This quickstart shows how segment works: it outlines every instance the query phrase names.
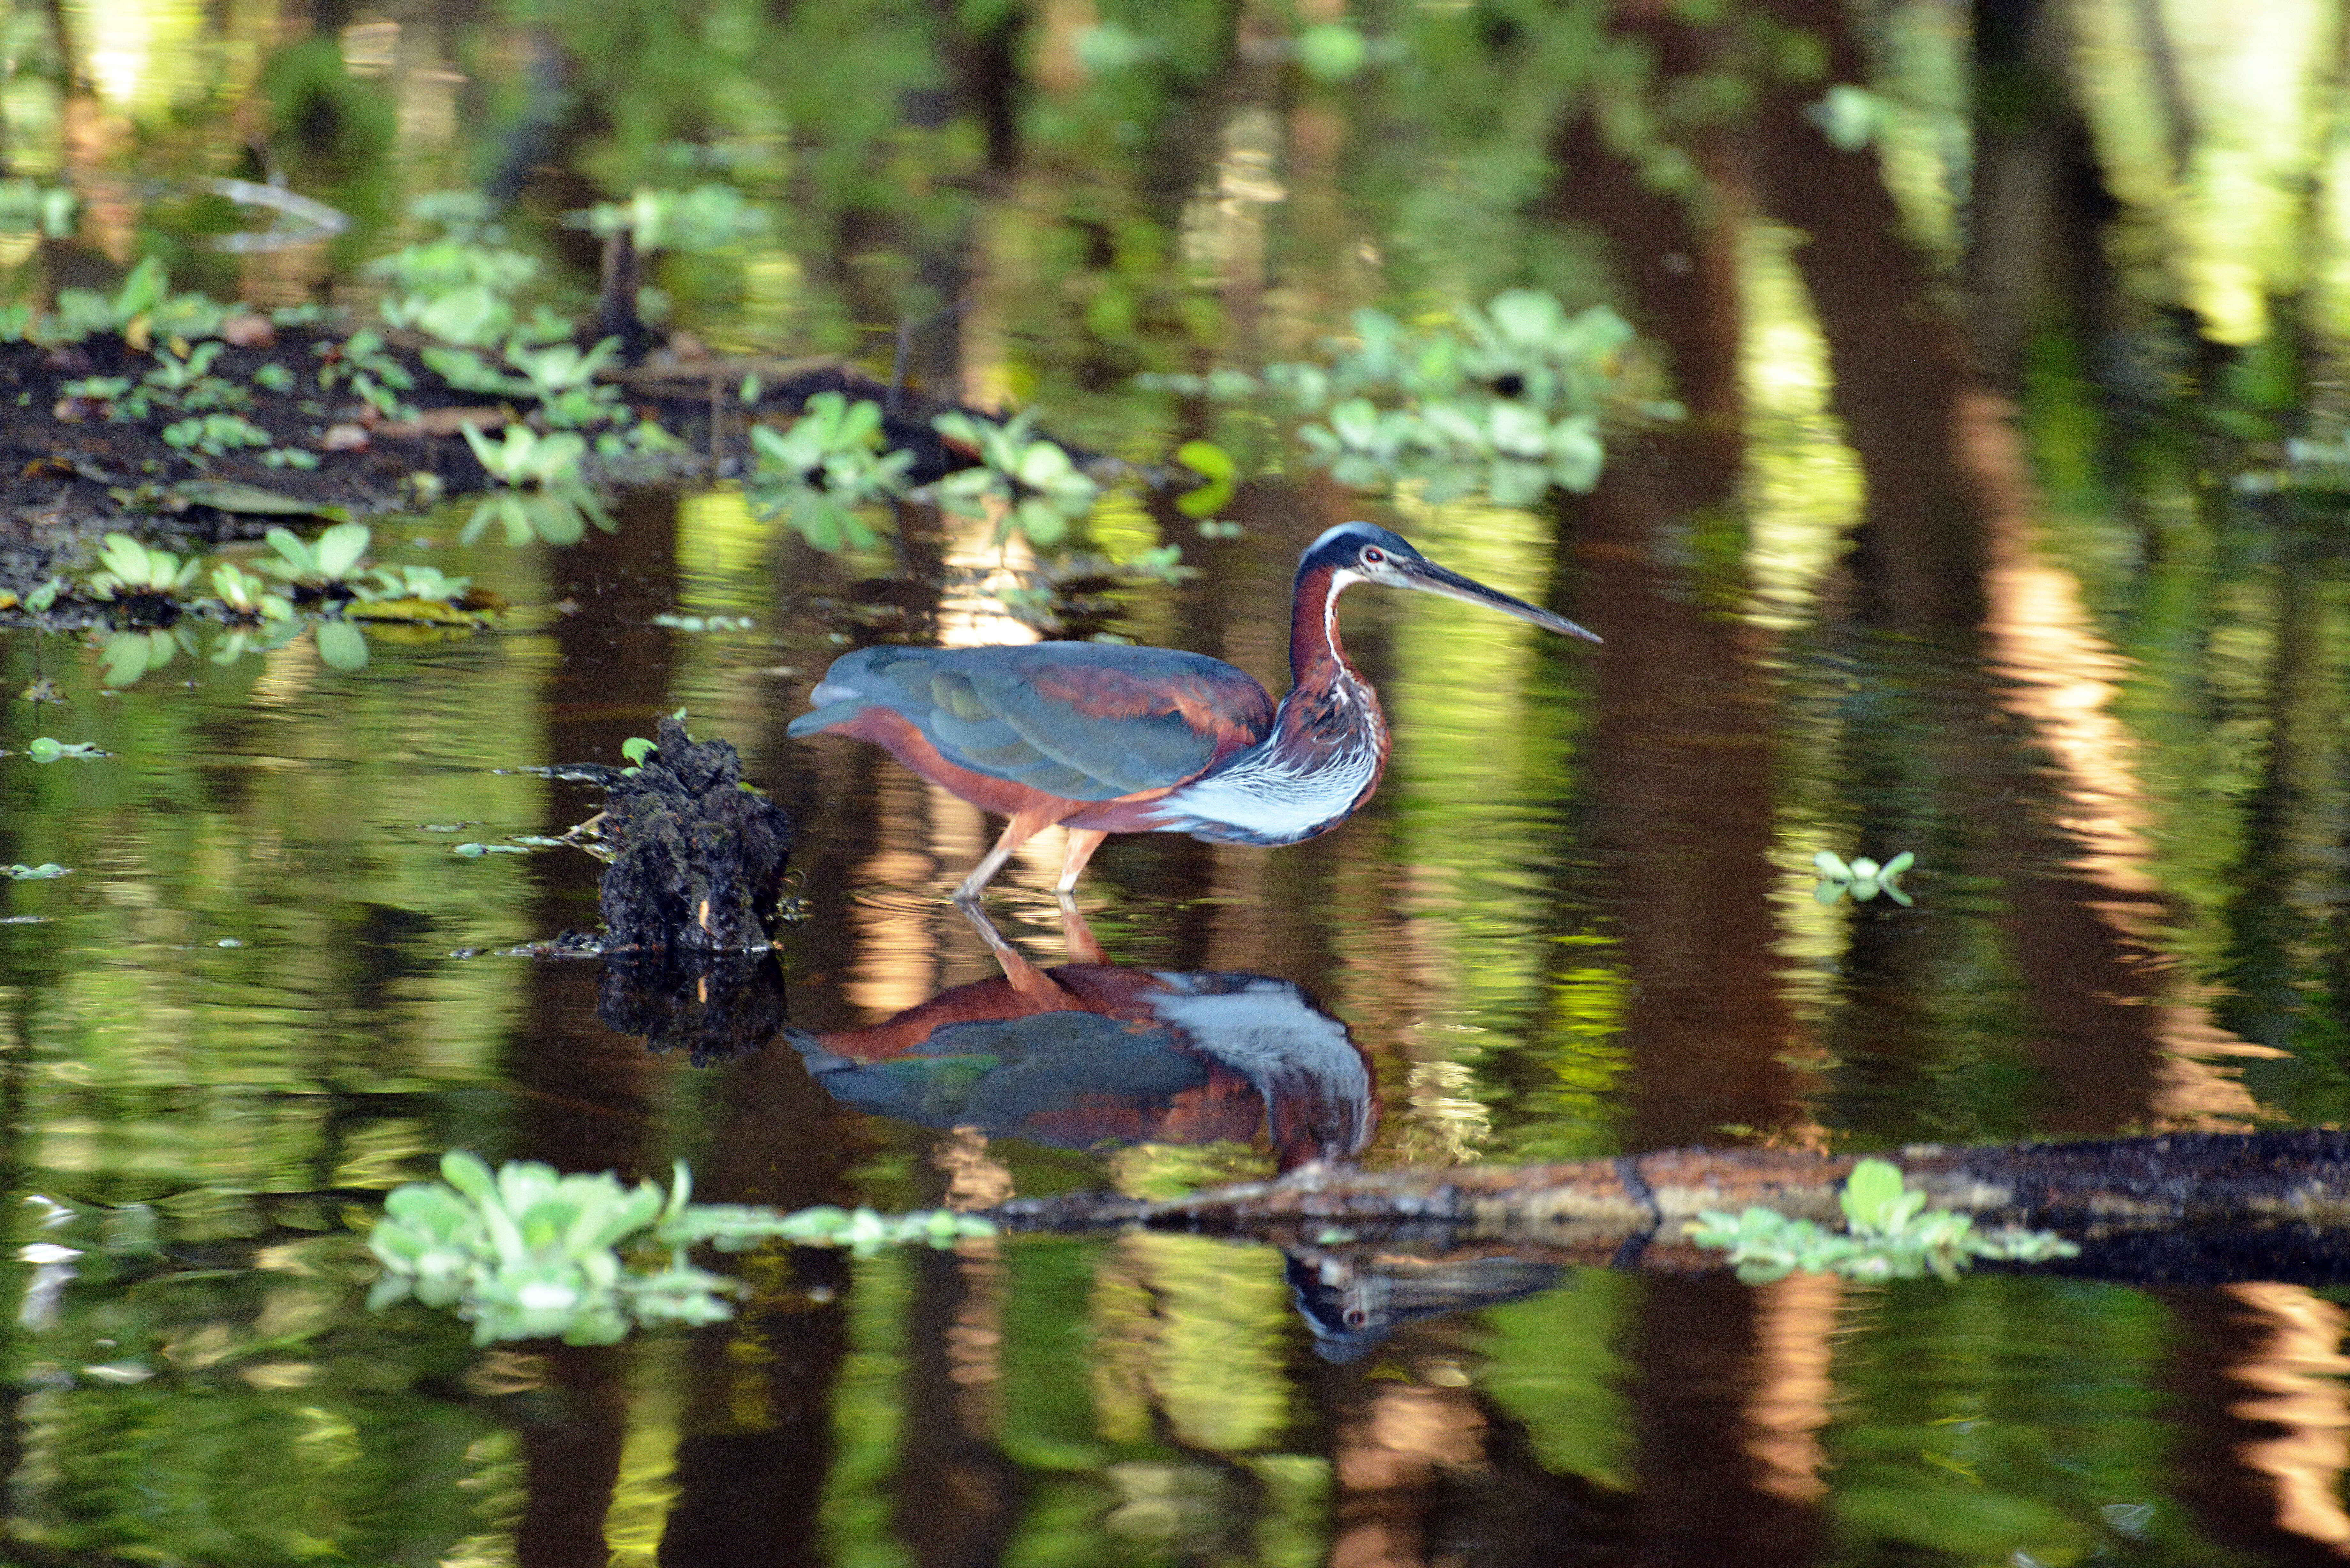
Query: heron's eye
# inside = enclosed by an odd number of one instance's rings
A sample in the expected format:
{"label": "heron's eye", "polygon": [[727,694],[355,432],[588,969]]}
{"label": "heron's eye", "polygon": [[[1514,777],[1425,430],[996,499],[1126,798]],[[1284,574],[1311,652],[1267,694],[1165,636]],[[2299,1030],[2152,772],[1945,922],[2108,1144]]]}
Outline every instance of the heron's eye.
{"label": "heron's eye", "polygon": [[1365,565],[1376,565],[1383,563],[1387,558],[1384,553],[1376,547],[1367,547],[1360,558]]}

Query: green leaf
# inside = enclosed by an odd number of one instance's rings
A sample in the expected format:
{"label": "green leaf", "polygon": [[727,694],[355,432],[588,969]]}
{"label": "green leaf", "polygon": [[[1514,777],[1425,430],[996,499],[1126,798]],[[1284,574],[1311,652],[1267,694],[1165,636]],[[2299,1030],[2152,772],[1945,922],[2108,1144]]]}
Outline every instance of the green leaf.
{"label": "green leaf", "polygon": [[1370,448],[1377,440],[1378,417],[1376,408],[1365,399],[1346,400],[1333,407],[1329,417],[1332,431],[1346,446],[1358,450]]}
{"label": "green leaf", "polygon": [[1057,509],[1044,501],[1032,498],[1021,502],[1015,510],[1014,518],[1020,529],[1032,543],[1047,545],[1057,543],[1066,532],[1066,520]]}
{"label": "green leaf", "polygon": [[1370,57],[1368,45],[1359,30],[1344,22],[1326,22],[1305,27],[1297,36],[1295,46],[1299,65],[1308,75],[1327,85],[1347,81],[1361,72]]}
{"label": "green leaf", "polygon": [[315,641],[321,660],[330,668],[345,670],[362,669],[369,661],[369,649],[365,636],[359,626],[352,621],[337,619],[318,622],[315,633]]}
{"label": "green leaf", "polygon": [[1234,482],[1240,473],[1235,460],[1221,447],[1206,441],[1193,440],[1183,443],[1175,453],[1176,461],[1209,481]]}
{"label": "green leaf", "polygon": [[882,414],[879,406],[868,399],[849,406],[840,420],[835,441],[837,446],[847,448],[868,448],[879,444],[881,438]]}
{"label": "green leaf", "polygon": [[1832,146],[1842,151],[1856,151],[1868,145],[1876,137],[1882,112],[1876,97],[1865,88],[1841,83],[1830,86],[1820,100],[1805,108],[1804,116],[1817,125]]}
{"label": "green leaf", "polygon": [[339,581],[347,577],[363,558],[370,540],[370,532],[365,524],[347,523],[326,530],[316,542],[315,553],[320,573],[330,581]]}
{"label": "green leaf", "polygon": [[1856,1163],[1848,1176],[1839,1202],[1848,1220],[1853,1226],[1877,1229],[1889,1228],[1887,1221],[1898,1212],[1904,1194],[1903,1175],[1896,1166],[1881,1159],[1865,1158]]}
{"label": "green leaf", "polygon": [[117,329],[160,306],[170,293],[168,273],[161,257],[150,256],[140,262],[129,275],[112,304]]}
{"label": "green leaf", "polygon": [[1231,502],[1236,493],[1236,486],[1229,477],[1215,477],[1206,483],[1178,497],[1175,504],[1179,511],[1190,517],[1205,519],[1212,517]]}
{"label": "green leaf", "polygon": [[641,765],[658,748],[658,742],[645,737],[631,737],[622,742],[621,749],[624,757],[631,763]]}
{"label": "green leaf", "polygon": [[486,1163],[467,1150],[452,1150],[445,1154],[440,1163],[440,1170],[443,1180],[462,1193],[478,1202],[492,1201],[496,1196],[496,1183]]}
{"label": "green leaf", "polygon": [[[170,493],[186,502],[240,515],[338,515],[343,509],[321,505],[249,484],[225,481],[191,480],[172,485]],[[284,530],[271,530],[273,543],[276,534]]]}

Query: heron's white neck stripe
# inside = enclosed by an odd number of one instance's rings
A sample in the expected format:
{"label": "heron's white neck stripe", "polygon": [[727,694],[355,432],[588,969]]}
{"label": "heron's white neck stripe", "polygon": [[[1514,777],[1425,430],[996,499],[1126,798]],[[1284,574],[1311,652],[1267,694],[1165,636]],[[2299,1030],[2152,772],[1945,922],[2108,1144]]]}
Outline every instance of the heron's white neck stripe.
{"label": "heron's white neck stripe", "polygon": [[1355,583],[1367,580],[1362,574],[1348,568],[1340,568],[1334,571],[1323,607],[1325,646],[1334,658],[1338,657],[1336,618],[1339,597],[1346,588]]}

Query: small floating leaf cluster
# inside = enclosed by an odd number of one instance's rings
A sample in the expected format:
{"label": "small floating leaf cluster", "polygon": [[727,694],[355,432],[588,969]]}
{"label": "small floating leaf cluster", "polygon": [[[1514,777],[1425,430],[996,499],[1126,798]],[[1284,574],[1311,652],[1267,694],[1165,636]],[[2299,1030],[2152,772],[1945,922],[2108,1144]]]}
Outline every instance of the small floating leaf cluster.
{"label": "small floating leaf cluster", "polygon": [[1914,866],[1916,857],[1909,851],[1898,852],[1881,866],[1867,857],[1857,857],[1848,864],[1832,852],[1822,851],[1813,858],[1820,878],[1813,892],[1816,902],[1831,906],[1848,893],[1856,902],[1868,902],[1882,893],[1906,908],[1914,901],[1898,885],[1898,878]]}
{"label": "small floating leaf cluster", "polygon": [[943,437],[978,452],[981,464],[948,474],[937,486],[940,503],[947,511],[992,522],[999,542],[1016,531],[1038,545],[1059,543],[1070,524],[1091,511],[1101,487],[1079,469],[1061,445],[1034,433],[1039,410],[1032,408],[1001,425],[952,412],[937,417],[933,425]]}
{"label": "small floating leaf cluster", "polygon": [[[1580,493],[1596,483],[1605,458],[1600,418],[1619,393],[1625,355],[1635,336],[1629,325],[1605,306],[1569,315],[1554,295],[1513,288],[1479,307],[1463,308],[1452,327],[1417,333],[1386,312],[1367,308],[1355,313],[1353,342],[1334,341],[1332,364],[1287,363],[1269,366],[1261,379],[1235,371],[1146,378],[1145,384],[1195,396],[1234,398],[1271,389],[1284,393],[1309,420],[1297,431],[1312,457],[1341,483],[1365,489],[1415,483],[1428,501],[1440,502],[1481,492],[1500,504],[1529,505],[1555,487]],[[1679,417],[1678,408],[1656,403],[1640,410],[1656,419]]]}
{"label": "small floating leaf cluster", "polygon": [[[113,755],[92,742],[63,742],[47,735],[31,740],[22,753],[35,763],[46,764],[67,759],[99,760]],[[10,754],[0,751],[0,755]]]}
{"label": "small floating leaf cluster", "polygon": [[869,400],[850,404],[839,392],[822,392],[809,399],[802,414],[786,431],[758,423],[749,432],[755,463],[743,486],[753,511],[764,517],[783,517],[814,546],[828,550],[877,544],[877,535],[859,519],[859,512],[907,494],[906,472],[913,461],[910,452],[882,452],[881,410]]}
{"label": "small floating leaf cluster", "polygon": [[[353,622],[369,619],[473,628],[494,613],[495,600],[476,594],[467,577],[451,577],[430,566],[368,565],[371,532],[363,524],[345,522],[307,541],[281,525],[266,534],[270,553],[249,564],[216,562],[207,576],[214,597],[204,600],[190,593],[202,576],[202,557],[180,556],[119,533],[106,535],[96,572],[79,585],[79,597],[130,626],[107,635],[101,649],[109,685],[122,687],[195,649],[194,637],[180,618],[191,614],[217,621],[224,629],[212,658],[224,665],[250,651],[279,649],[311,627],[323,660],[334,668],[359,668],[369,659],[365,639]],[[26,597],[22,608],[36,616],[54,608],[68,585],[53,581]]]}
{"label": "small floating leaf cluster", "polygon": [[[827,550],[873,545],[879,537],[868,520],[874,508],[918,493],[907,481],[911,452],[882,452],[882,410],[870,400],[851,403],[837,391],[816,394],[787,431],[759,424],[751,431],[755,465],[745,482],[746,497],[759,515],[784,517],[813,545]],[[1057,545],[1097,501],[1102,489],[1061,444],[1035,432],[1039,410],[1032,408],[1002,423],[957,410],[937,415],[932,426],[950,444],[977,458],[976,463],[946,474],[926,492],[944,511],[991,523],[998,544],[1016,534],[1039,545]]]}
{"label": "small floating leaf cluster", "polygon": [[500,485],[478,504],[461,533],[462,542],[471,543],[494,520],[503,524],[509,544],[521,545],[536,536],[556,545],[577,543],[590,523],[608,534],[618,530],[594,490],[580,475],[577,467],[588,452],[585,439],[568,429],[540,434],[518,422],[506,427],[500,441],[492,441],[472,424],[463,426],[464,437],[489,475]]}
{"label": "small floating leaf cluster", "polygon": [[[403,1185],[391,1193],[368,1242],[385,1270],[368,1299],[372,1311],[412,1297],[429,1306],[450,1309],[473,1324],[475,1343],[555,1337],[574,1345],[614,1344],[636,1327],[671,1323],[703,1324],[731,1317],[734,1281],[687,1264],[683,1250],[700,1241],[733,1252],[771,1241],[848,1248],[863,1257],[886,1245],[920,1241],[939,1246],[994,1232],[986,1220],[946,1212],[891,1216],[826,1207],[790,1213],[746,1206],[691,1204],[691,1174],[680,1161],[667,1192],[648,1180],[630,1189],[611,1174],[562,1175],[540,1162],[509,1162],[494,1173],[476,1156],[458,1150],[443,1157],[441,1181]],[[631,1262],[622,1251],[632,1247],[644,1255]]]}
{"label": "small floating leaf cluster", "polygon": [[[1380,310],[1357,312],[1352,343],[1335,343],[1332,364],[1274,364],[1260,377],[1235,370],[1142,378],[1142,385],[1190,395],[1235,400],[1282,392],[1307,417],[1297,432],[1312,457],[1343,483],[1369,489],[1412,483],[1431,502],[1482,493],[1504,504],[1529,504],[1555,487],[1587,492],[1605,462],[1600,417],[1619,396],[1631,327],[1605,306],[1570,315],[1551,294],[1523,289],[1506,292],[1444,329],[1417,333]],[[786,430],[754,424],[746,495],[761,515],[784,517],[818,548],[864,547],[878,542],[876,508],[908,496],[934,499],[945,511],[990,522],[998,543],[1016,535],[1037,545],[1057,545],[1099,501],[1104,483],[1061,444],[1038,434],[1035,407],[1003,421],[951,410],[931,421],[950,447],[977,460],[918,492],[906,483],[909,452],[884,452],[880,407],[825,392]],[[1238,529],[1213,517],[1235,494],[1242,472],[1234,459],[1212,441],[1189,441],[1174,454],[1177,463],[1203,481],[1176,503],[1207,537],[1234,537]],[[1643,405],[1652,417],[1679,417],[1669,404]]]}
{"label": "small floating leaf cluster", "polygon": [[603,203],[565,215],[566,225],[584,229],[608,240],[626,234],[640,254],[660,250],[712,251],[764,234],[768,226],[766,215],[733,186],[712,182],[684,192],[639,187],[626,202]]}
{"label": "small floating leaf cluster", "polygon": [[1978,1258],[2038,1262],[2076,1255],[2078,1247],[2052,1232],[2009,1228],[1977,1230],[1971,1215],[1950,1210],[1923,1211],[1928,1194],[1907,1188],[1900,1169],[1883,1159],[1863,1158],[1850,1171],[1839,1201],[1847,1225],[1841,1233],[1755,1205],[1736,1215],[1708,1210],[1688,1226],[1686,1238],[1702,1249],[1726,1251],[1741,1280],[1752,1284],[1774,1281],[1794,1272],[1828,1273],[1865,1282],[1923,1278],[1928,1272],[1949,1282]]}

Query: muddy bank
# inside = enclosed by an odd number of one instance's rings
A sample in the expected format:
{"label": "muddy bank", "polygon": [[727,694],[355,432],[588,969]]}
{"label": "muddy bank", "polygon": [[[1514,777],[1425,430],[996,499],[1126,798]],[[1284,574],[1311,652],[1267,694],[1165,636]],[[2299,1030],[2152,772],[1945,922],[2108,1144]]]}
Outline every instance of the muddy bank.
{"label": "muddy bank", "polygon": [[[56,348],[0,342],[0,591],[22,593],[88,559],[99,536],[117,530],[179,548],[261,536],[272,524],[416,510],[439,497],[481,492],[491,481],[462,432],[468,423],[489,431],[532,414],[531,400],[502,400],[451,386],[421,360],[422,341],[374,327],[357,333],[259,324],[234,343],[209,339],[167,359],[109,333]],[[930,428],[936,408],[834,359],[656,358],[651,363],[600,374],[598,385],[618,389],[626,421],[604,427],[615,432],[649,423],[669,439],[660,447],[588,458],[580,475],[594,484],[682,483],[740,474],[749,460],[752,425],[790,422],[811,397],[830,390],[882,406],[888,446],[913,453],[910,479],[924,483],[968,462]],[[143,384],[161,366],[183,367],[184,389],[159,389]],[[188,425],[217,420],[208,432]]]}

